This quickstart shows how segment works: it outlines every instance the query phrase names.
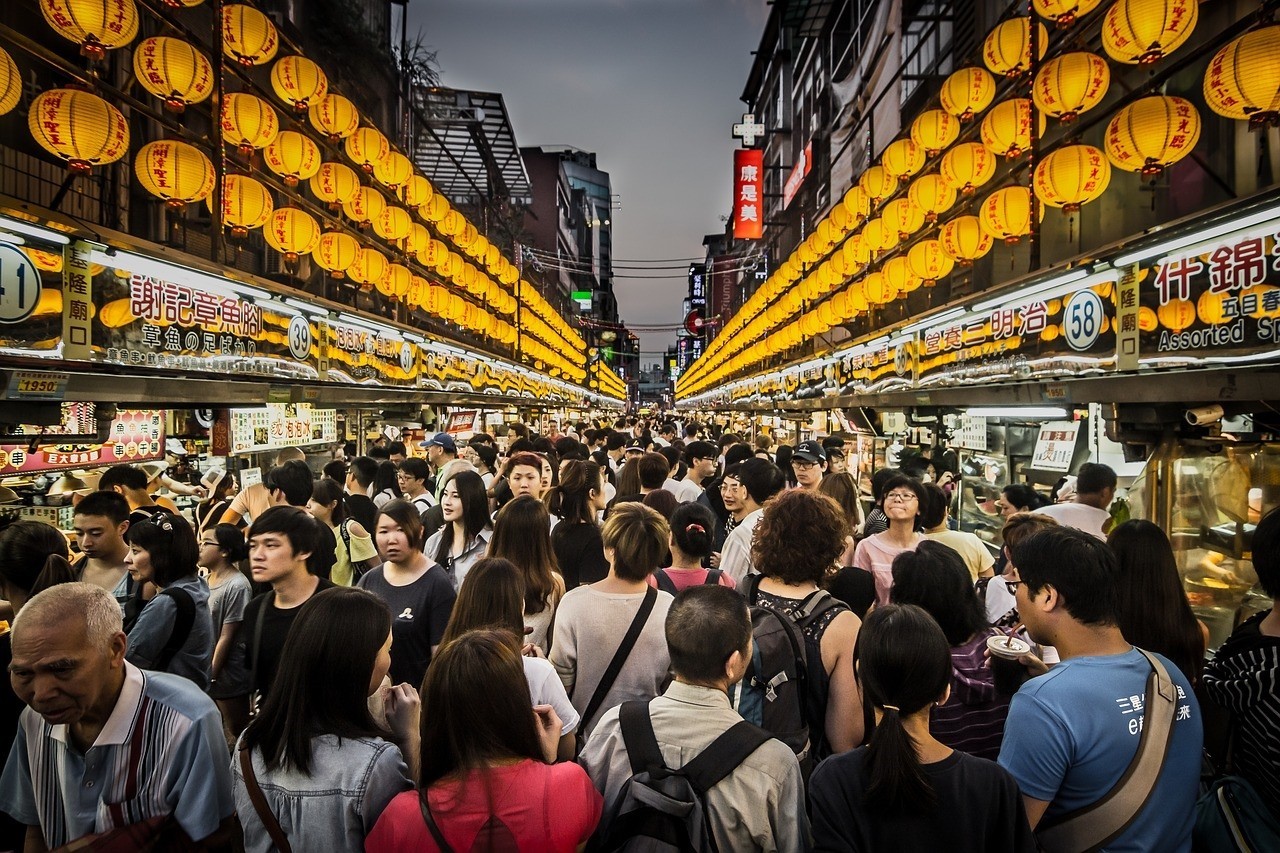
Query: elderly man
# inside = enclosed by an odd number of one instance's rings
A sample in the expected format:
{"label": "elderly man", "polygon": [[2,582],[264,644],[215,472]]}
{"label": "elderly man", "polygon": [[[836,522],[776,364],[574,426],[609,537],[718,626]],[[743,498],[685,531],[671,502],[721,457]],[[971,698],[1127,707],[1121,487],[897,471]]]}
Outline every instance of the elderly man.
{"label": "elderly man", "polygon": [[213,701],[187,679],[165,673],[143,672],[125,661],[127,638],[122,630],[120,609],[111,594],[90,583],[72,583],[55,586],[31,598],[13,622],[10,674],[14,691],[26,704],[0,783],[0,809],[28,826],[25,851],[45,851],[89,835],[110,832],[139,843],[177,831],[215,850],[234,812],[229,766],[219,713]]}

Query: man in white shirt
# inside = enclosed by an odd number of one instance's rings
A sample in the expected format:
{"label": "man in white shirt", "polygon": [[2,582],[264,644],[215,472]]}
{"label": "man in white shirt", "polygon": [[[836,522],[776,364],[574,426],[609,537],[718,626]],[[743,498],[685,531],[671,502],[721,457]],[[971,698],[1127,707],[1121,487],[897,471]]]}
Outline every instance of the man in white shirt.
{"label": "man in white shirt", "polygon": [[1113,499],[1117,485],[1117,476],[1114,470],[1105,464],[1095,463],[1083,463],[1077,473],[1076,494],[1071,501],[1040,508],[1033,512],[1054,518],[1061,525],[1081,530],[1105,541],[1111,524],[1111,517],[1107,509]]}
{"label": "man in white shirt", "polygon": [[701,441],[694,441],[685,446],[684,457],[687,467],[686,475],[671,488],[679,501],[684,502],[697,500],[704,490],[703,483],[715,473],[717,452],[715,445]]}
{"label": "man in white shirt", "polygon": [[752,535],[763,513],[763,506],[785,487],[785,480],[781,470],[773,462],[753,457],[739,465],[731,466],[726,470],[721,486],[724,503],[735,523],[733,528],[726,538],[721,554],[720,570],[732,578],[740,589],[745,578],[754,571],[751,550]]}

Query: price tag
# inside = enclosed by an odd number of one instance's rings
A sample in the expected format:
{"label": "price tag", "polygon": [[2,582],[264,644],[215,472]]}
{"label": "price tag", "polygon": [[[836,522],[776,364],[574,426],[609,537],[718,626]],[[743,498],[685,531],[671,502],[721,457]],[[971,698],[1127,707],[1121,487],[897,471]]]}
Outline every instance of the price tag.
{"label": "price tag", "polygon": [[10,373],[5,398],[12,400],[43,400],[60,401],[64,399],[69,377],[68,373],[59,373],[28,371],[15,371]]}

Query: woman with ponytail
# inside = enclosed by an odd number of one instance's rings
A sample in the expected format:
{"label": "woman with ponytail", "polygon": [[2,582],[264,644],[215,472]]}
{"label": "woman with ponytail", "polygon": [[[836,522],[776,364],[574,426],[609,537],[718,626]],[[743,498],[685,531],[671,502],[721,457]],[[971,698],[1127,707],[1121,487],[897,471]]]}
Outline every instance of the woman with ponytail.
{"label": "woman with ponytail", "polygon": [[732,589],[736,586],[733,578],[717,570],[708,570],[702,566],[712,553],[714,546],[715,517],[707,506],[696,502],[686,502],[678,505],[670,517],[670,533],[669,546],[671,557],[671,566],[659,569],[647,579],[650,585],[675,595],[687,587],[708,584],[718,584]]}
{"label": "woman with ponytail", "polygon": [[1011,776],[996,763],[953,750],[932,737],[929,728],[931,706],[944,703],[950,694],[951,660],[947,639],[935,621],[919,606],[890,604],[872,610],[861,627],[856,654],[856,670],[864,699],[874,710],[876,725],[868,745],[824,760],[814,771],[809,783],[815,851],[881,850],[885,849],[946,850],[950,853],[1034,852],[1036,848],[1018,788]]}

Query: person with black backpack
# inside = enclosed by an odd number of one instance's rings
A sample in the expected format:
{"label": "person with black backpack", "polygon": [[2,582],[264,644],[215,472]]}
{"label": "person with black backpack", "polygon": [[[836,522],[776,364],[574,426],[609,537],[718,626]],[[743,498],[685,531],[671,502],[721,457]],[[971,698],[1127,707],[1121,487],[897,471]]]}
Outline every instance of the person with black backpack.
{"label": "person with black backpack", "polygon": [[725,586],[731,589],[735,587],[734,579],[717,569],[707,569],[703,567],[713,551],[715,518],[710,509],[697,502],[685,502],[677,505],[669,520],[670,530],[669,548],[672,562],[669,567],[657,569],[648,579],[650,585],[674,595],[691,586],[707,584]]}
{"label": "person with black backpack", "polygon": [[718,585],[696,585],[677,596],[664,622],[674,680],[660,696],[648,701],[627,702],[604,713],[579,759],[604,797],[606,810],[590,849],[600,851],[642,850],[795,851],[807,849],[809,832],[802,775],[794,751],[762,729],[747,722],[730,706],[729,693],[747,671],[752,648],[751,621],[744,600],[734,592]]}

